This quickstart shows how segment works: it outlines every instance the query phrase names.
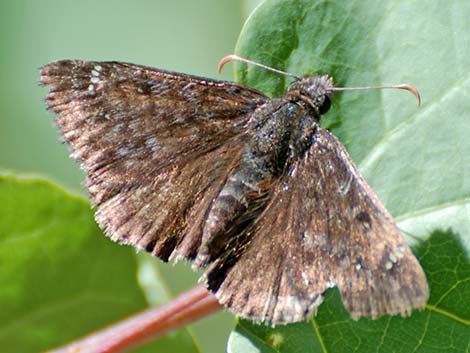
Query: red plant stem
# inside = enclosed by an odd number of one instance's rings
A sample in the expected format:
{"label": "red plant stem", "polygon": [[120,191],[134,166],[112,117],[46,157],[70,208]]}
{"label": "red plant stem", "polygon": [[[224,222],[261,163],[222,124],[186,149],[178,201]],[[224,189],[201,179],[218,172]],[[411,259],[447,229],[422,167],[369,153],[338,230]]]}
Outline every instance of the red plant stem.
{"label": "red plant stem", "polygon": [[170,302],[162,306],[145,310],[119,322],[54,350],[49,351],[49,353],[109,353],[124,352],[130,349],[152,340],[184,325],[199,319],[221,309],[221,305],[217,302],[216,298],[200,285],[182,294]]}

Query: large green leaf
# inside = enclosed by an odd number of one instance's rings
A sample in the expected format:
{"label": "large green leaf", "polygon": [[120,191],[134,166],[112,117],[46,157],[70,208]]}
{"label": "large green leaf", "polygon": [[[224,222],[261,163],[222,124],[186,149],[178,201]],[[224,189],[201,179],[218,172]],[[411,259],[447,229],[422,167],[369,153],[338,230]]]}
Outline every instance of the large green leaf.
{"label": "large green leaf", "polygon": [[[95,223],[88,203],[84,200],[71,195],[46,181],[24,179],[8,176],[0,176],[0,289],[0,349],[2,353],[35,352],[52,348],[100,328],[144,308],[147,304],[136,280],[137,266],[135,253],[130,247],[118,247],[103,235]],[[191,338],[186,332],[178,332],[138,350],[141,353],[159,351],[198,352]]]}
{"label": "large green leaf", "polygon": [[[430,282],[431,296],[425,311],[415,313],[408,319],[385,317],[375,321],[363,319],[357,322],[350,320],[336,291],[331,290],[313,321],[273,329],[240,320],[230,339],[229,348],[230,352],[342,352],[356,351],[407,352],[458,352],[470,349],[470,276],[469,263],[470,241],[470,79],[470,34],[467,23],[470,16],[470,3],[464,0],[451,2],[409,1],[380,2],[366,1],[306,1],[279,0],[263,2],[247,21],[239,40],[237,51],[240,55],[294,74],[328,73],[333,76],[338,86],[364,86],[409,82],[419,89],[423,99],[421,108],[414,106],[412,97],[399,92],[385,91],[336,93],[332,108],[323,121],[342,141],[371,185],[397,220],[407,239],[419,256]],[[255,67],[237,65],[238,80],[273,96],[283,94],[288,83],[286,78]]]}

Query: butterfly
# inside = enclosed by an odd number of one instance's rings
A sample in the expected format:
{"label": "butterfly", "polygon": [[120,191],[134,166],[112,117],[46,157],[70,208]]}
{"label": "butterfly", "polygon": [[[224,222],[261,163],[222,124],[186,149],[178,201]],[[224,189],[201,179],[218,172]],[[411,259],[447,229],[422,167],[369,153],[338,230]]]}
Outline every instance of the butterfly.
{"label": "butterfly", "polygon": [[319,125],[321,115],[328,111],[335,88],[331,77],[314,75],[298,78],[291,83],[284,96],[272,99],[245,85],[162,70],[130,63],[63,60],[48,64],[40,69],[40,82],[51,89],[45,100],[49,110],[56,114],[55,120],[63,140],[69,145],[72,156],[86,173],[86,185],[96,211],[95,220],[112,240],[144,250],[165,261],[191,260],[195,268],[206,268],[202,279],[220,303],[242,318],[274,325],[305,320],[315,314],[328,288],[337,287],[345,306],[354,320],[364,315],[375,319],[385,314],[409,316],[413,308],[424,308],[430,293],[425,275],[393,219],[360,173],[344,147],[334,135]]}

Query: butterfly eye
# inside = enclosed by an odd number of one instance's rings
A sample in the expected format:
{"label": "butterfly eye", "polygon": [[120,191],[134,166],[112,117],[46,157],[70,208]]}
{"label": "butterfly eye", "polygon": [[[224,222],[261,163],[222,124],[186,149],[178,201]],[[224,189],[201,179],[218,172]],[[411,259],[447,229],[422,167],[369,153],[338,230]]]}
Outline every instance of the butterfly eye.
{"label": "butterfly eye", "polygon": [[320,104],[319,109],[319,113],[322,115],[329,111],[329,110],[331,106],[331,102],[330,98],[326,95],[324,95],[324,99],[322,103]]}

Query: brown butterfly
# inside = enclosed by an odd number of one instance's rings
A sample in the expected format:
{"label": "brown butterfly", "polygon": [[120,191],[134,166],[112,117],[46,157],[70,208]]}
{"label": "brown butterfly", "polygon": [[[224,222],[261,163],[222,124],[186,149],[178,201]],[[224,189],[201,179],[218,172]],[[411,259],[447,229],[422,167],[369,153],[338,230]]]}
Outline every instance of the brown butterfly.
{"label": "brown butterfly", "polygon": [[204,281],[221,303],[239,316],[259,322],[281,324],[304,320],[315,314],[327,289],[337,286],[345,306],[354,320],[364,315],[376,318],[384,314],[409,315],[413,308],[424,308],[429,294],[425,274],[403,238],[395,222],[366,182],[338,139],[319,125],[320,116],[329,110],[331,94],[337,90],[329,76],[311,76],[295,79],[283,97],[272,99],[253,89],[236,83],[214,80],[127,63],[63,60],[41,67],[41,83],[51,88],[46,100],[49,109],[54,112],[63,139],[69,144],[72,157],[78,160],[87,176],[86,184],[96,210],[96,220],[111,239],[149,252],[165,261],[184,259],[193,260],[196,268],[206,267]]}

